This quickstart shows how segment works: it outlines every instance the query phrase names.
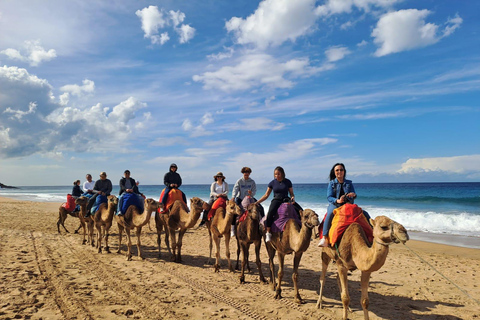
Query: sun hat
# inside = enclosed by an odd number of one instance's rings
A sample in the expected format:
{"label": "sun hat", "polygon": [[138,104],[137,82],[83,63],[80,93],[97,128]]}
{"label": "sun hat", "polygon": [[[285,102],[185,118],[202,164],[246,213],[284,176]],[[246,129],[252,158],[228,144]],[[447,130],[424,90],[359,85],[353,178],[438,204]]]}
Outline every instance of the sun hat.
{"label": "sun hat", "polygon": [[217,177],[223,177],[221,178],[225,179],[225,177],[222,172],[217,172],[217,173],[214,177],[215,180]]}

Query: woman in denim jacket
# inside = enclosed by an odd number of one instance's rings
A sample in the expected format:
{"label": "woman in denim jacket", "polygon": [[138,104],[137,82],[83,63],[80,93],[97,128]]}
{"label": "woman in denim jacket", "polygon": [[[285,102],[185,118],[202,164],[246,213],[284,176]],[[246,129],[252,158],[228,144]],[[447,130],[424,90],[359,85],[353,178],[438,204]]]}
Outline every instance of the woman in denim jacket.
{"label": "woman in denim jacket", "polygon": [[[329,245],[328,236],[329,231],[333,218],[333,211],[348,202],[354,204],[354,200],[357,196],[352,181],[346,179],[346,170],[343,163],[336,163],[332,168],[330,172],[330,181],[327,188],[327,197],[329,204],[327,211],[327,215],[324,222],[323,231],[323,236],[318,245],[321,247],[326,247]],[[364,214],[369,222],[370,217],[365,210]]]}

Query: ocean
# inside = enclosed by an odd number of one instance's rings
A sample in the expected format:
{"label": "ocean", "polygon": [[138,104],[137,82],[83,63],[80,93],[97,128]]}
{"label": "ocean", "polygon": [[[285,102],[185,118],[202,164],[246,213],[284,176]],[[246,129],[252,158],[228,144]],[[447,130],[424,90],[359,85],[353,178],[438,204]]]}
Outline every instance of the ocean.
{"label": "ocean", "polygon": [[[415,239],[480,249],[480,183],[354,183],[358,199],[354,202],[367,211],[373,217],[385,215],[404,225]],[[67,194],[71,192],[73,186],[52,186],[46,187],[28,186],[17,189],[0,189],[0,196],[24,200],[47,202],[64,202]],[[321,220],[326,212],[327,204],[326,195],[327,183],[323,184],[294,184],[294,190],[296,201],[304,208],[315,209]],[[181,189],[185,192],[187,198],[198,197],[208,201],[210,185],[182,185]],[[158,199],[164,185],[139,185],[140,191],[148,197]],[[256,199],[260,198],[266,190],[267,184],[258,184]],[[263,203],[266,210],[273,195]],[[119,187],[114,185],[113,194],[118,194]],[[232,182],[229,186],[234,187]]]}

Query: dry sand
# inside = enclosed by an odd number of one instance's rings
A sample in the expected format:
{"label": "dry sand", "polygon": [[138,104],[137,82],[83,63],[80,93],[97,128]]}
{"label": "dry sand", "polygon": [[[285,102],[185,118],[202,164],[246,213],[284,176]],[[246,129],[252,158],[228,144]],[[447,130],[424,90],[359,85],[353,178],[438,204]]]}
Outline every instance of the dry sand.
{"label": "dry sand", "polygon": [[[247,275],[245,285],[239,284],[239,272],[231,273],[226,269],[225,248],[222,242],[222,270],[215,274],[212,267],[206,264],[209,254],[207,229],[201,228],[187,232],[184,239],[182,264],[171,263],[162,238],[162,255],[159,259],[155,233],[145,227],[142,237],[144,261],[135,256],[132,261],[126,261],[124,255],[126,247],[122,244],[122,253],[97,253],[97,249],[81,244],[81,235],[70,233],[57,234],[58,203],[40,203],[0,198],[0,319],[231,319],[341,319],[342,306],[336,282],[334,265],[330,265],[326,283],[324,309],[318,311],[315,306],[318,295],[321,251],[314,240],[302,259],[299,272],[300,293],[306,304],[296,305],[293,299],[293,285],[291,280],[292,256],[287,256],[286,271],[283,283],[283,299],[275,300],[269,286],[260,284],[251,248],[250,263],[253,272]],[[369,290],[371,319],[480,319],[480,283],[478,274],[480,250],[462,248],[410,240],[407,245],[472,297],[470,298],[402,245],[392,245],[386,264],[380,271],[372,274]],[[364,319],[360,304],[360,271],[354,271],[349,277],[352,312],[349,319]],[[110,232],[110,247],[116,252],[118,242],[116,222]],[[65,224],[71,233],[78,225],[78,219],[69,216]],[[268,276],[268,261],[265,248],[262,248],[262,271]],[[232,257],[236,258],[236,243],[231,243]]]}

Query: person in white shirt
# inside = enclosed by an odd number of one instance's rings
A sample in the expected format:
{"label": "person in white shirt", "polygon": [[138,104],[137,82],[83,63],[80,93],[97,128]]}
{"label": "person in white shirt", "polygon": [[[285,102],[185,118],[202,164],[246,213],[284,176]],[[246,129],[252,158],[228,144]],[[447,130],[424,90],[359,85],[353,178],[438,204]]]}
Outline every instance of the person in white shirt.
{"label": "person in white shirt", "polygon": [[[213,178],[214,178],[215,182],[212,183],[210,189],[210,199],[207,206],[211,207],[216,200],[220,197],[224,197],[227,201],[228,197],[228,193],[229,191],[227,182],[225,182],[225,177],[222,172],[218,172]],[[202,220],[199,226],[200,226],[204,225],[207,219],[208,211],[209,210],[204,210]]]}
{"label": "person in white shirt", "polygon": [[93,194],[93,190],[95,183],[95,182],[92,178],[91,174],[87,174],[86,176],[87,182],[86,180],[83,184],[83,188],[84,196],[88,195],[87,194],[91,195]]}

